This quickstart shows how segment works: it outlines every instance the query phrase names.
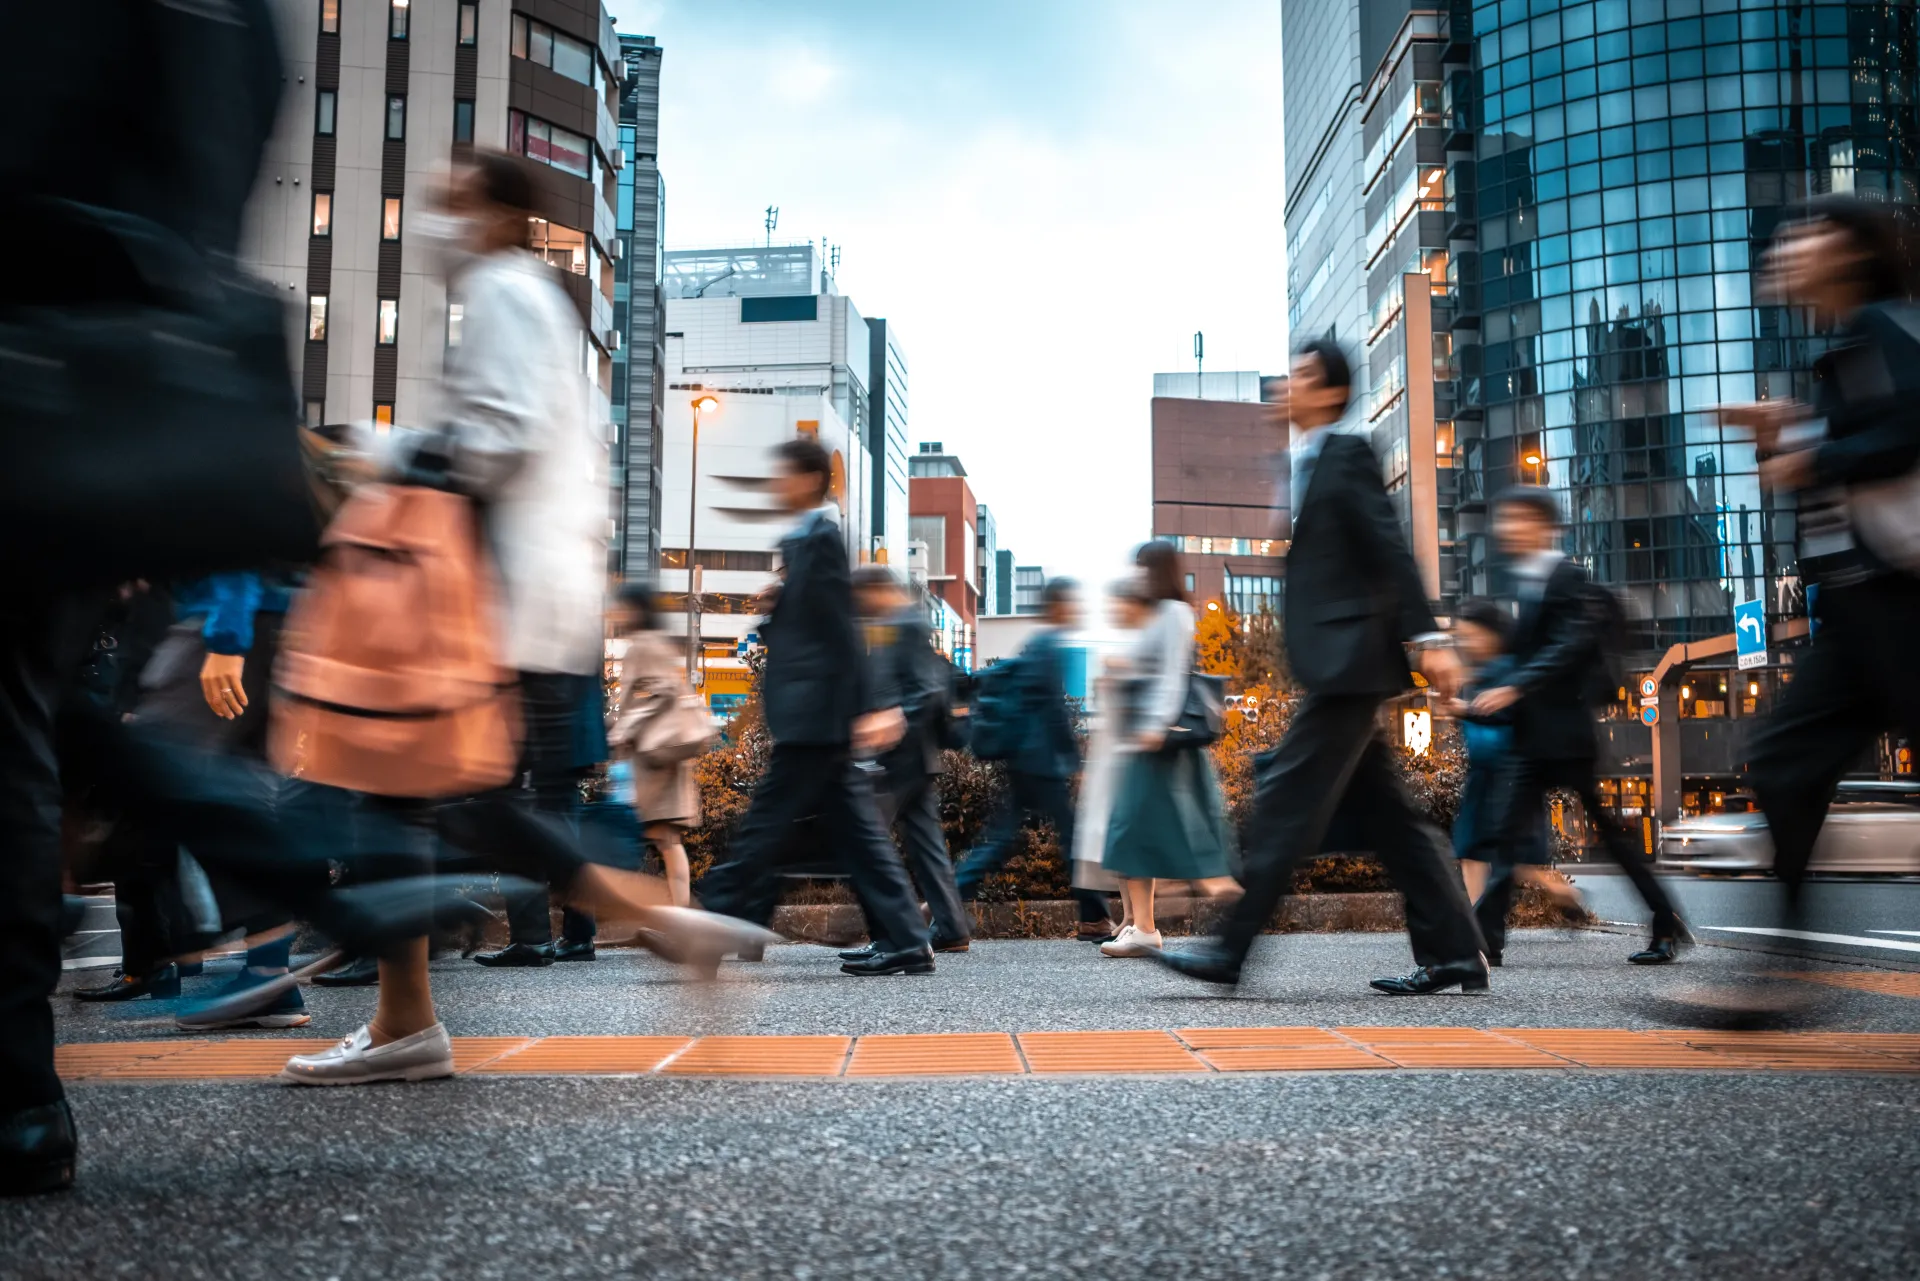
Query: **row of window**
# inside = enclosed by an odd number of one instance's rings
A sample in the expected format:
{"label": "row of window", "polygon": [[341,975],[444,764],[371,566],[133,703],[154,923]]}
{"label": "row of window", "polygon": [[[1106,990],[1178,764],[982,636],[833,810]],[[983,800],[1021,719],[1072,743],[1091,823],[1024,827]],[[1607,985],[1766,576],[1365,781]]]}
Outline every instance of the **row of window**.
{"label": "row of window", "polygon": [[[314,192],[312,200],[312,235],[318,237],[330,237],[333,221],[333,192]],[[381,240],[394,241],[401,238],[401,197],[389,197],[382,198],[381,225]]]}
{"label": "row of window", "polygon": [[593,143],[587,138],[514,109],[509,114],[508,150],[577,177],[593,179]]}
{"label": "row of window", "polygon": [[[410,0],[389,0],[389,38],[396,40],[409,39],[411,8]],[[477,40],[477,0],[469,0],[459,6],[458,41],[461,46],[473,46]],[[320,0],[320,32],[328,34],[340,33],[341,0]]]}
{"label": "row of window", "polygon": [[[334,136],[337,132],[338,90],[320,89],[316,93],[315,132],[317,136]],[[406,95],[389,95],[386,101],[384,136],[389,140],[404,140],[406,131],[407,101]],[[473,104],[471,100],[456,100],[454,142],[473,142]]]}
{"label": "row of window", "polygon": [[546,24],[515,13],[511,19],[510,46],[512,55],[546,67],[579,83],[590,85],[595,83],[595,60],[593,46],[553,29]]}
{"label": "row of window", "polygon": [[[376,340],[378,345],[392,345],[397,342],[398,316],[398,299],[384,298],[378,301]],[[328,332],[329,298],[324,295],[309,295],[308,332],[309,341],[326,342]],[[449,345],[457,345],[459,304],[455,304],[449,308]]]}
{"label": "row of window", "polygon": [[1562,4],[1555,0],[1484,0],[1473,9],[1473,30],[1485,40],[1498,30],[1508,55],[1594,36],[1604,39],[1623,38],[1631,25],[1634,53],[1691,43],[1715,45],[1742,40],[1767,40],[1777,36],[1840,35],[1848,30],[1847,6],[1838,0],[1822,5],[1791,3],[1783,14],[1763,1],[1746,0],[1743,13],[1726,12],[1735,6],[1725,0],[1704,4],[1699,0],[1599,0],[1590,3]]}
{"label": "row of window", "polygon": [[1154,537],[1159,541],[1163,541],[1188,554],[1209,555],[1275,556],[1285,555],[1287,544],[1282,540],[1160,534]]}
{"label": "row of window", "polygon": [[[698,549],[695,560],[705,571],[772,572],[774,555],[771,551],[751,551],[716,549]],[[660,564],[663,569],[687,569],[686,548],[662,548],[660,552]]]}

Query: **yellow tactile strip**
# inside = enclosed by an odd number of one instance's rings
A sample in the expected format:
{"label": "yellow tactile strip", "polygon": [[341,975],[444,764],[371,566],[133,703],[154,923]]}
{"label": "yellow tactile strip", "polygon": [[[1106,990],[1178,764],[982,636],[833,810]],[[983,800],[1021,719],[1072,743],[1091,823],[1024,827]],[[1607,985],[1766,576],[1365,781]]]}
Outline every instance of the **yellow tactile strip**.
{"label": "yellow tactile strip", "polygon": [[[888,1078],[938,1076],[1179,1074],[1373,1070],[1535,1069],[1920,1072],[1920,1034],[1851,1032],[1763,1033],[1597,1029],[1498,1029],[1346,1026],[1337,1028],[1280,1027],[845,1036],[587,1036],[454,1038],[456,1072],[461,1075],[516,1076],[668,1075],[686,1077]],[[57,1069],[68,1081],[256,1080],[275,1076],[290,1056],[326,1046],[326,1038],[182,1039],[70,1044],[56,1050]]]}
{"label": "yellow tactile strip", "polygon": [[1920,999],[1920,973],[1905,971],[1874,971],[1862,970],[1828,971],[1777,971],[1779,976],[1815,983],[1893,996]]}

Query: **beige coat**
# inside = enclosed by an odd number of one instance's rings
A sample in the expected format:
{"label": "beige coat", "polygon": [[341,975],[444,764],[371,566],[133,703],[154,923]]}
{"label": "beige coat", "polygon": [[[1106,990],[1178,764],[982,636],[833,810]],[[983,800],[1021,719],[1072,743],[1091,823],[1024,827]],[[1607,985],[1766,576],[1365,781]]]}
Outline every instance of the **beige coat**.
{"label": "beige coat", "polygon": [[[617,726],[623,714],[641,701],[653,697],[677,697],[689,692],[682,659],[684,650],[658,631],[641,631],[629,636],[621,667],[619,695],[612,719]],[[614,750],[631,763],[635,787],[635,806],[645,823],[670,822],[686,829],[700,826],[701,808],[694,759],[663,767],[652,767],[633,757],[626,744],[615,744]]]}

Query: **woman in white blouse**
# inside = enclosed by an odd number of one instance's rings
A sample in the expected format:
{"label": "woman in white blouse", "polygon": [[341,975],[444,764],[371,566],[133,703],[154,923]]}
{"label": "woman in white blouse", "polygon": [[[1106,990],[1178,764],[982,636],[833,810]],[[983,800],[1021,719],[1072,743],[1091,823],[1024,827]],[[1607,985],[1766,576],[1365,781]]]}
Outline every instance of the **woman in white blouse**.
{"label": "woman in white blouse", "polygon": [[1178,554],[1164,541],[1145,543],[1136,554],[1147,612],[1124,656],[1122,700],[1126,718],[1118,746],[1117,778],[1102,862],[1106,870],[1121,878],[1129,925],[1101,949],[1108,956],[1143,956],[1163,945],[1154,917],[1155,886],[1158,880],[1187,881],[1209,896],[1238,892],[1231,875],[1231,844],[1218,782],[1205,748],[1166,746],[1167,733],[1184,711],[1194,660],[1195,617],[1186,600]]}

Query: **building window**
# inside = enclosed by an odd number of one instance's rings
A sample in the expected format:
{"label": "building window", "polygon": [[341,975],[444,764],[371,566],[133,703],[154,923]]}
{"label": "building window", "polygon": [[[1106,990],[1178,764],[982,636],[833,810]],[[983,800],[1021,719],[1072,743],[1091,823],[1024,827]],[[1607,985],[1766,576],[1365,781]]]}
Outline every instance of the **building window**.
{"label": "building window", "polygon": [[405,138],[406,98],[400,95],[393,95],[388,98],[387,109],[386,136],[389,140],[400,140]]}
{"label": "building window", "polygon": [[462,325],[464,317],[464,304],[457,302],[451,302],[448,307],[447,346],[452,349],[460,346]]}
{"label": "building window", "polygon": [[583,84],[593,85],[594,81],[595,58],[593,46],[556,30],[543,23],[515,14],[511,20],[510,45],[512,55],[552,69],[557,73]]}
{"label": "building window", "polygon": [[339,0],[321,0],[320,11],[320,32],[331,34],[337,34],[339,30]]}
{"label": "building window", "polygon": [[584,233],[544,219],[535,217],[530,219],[528,249],[536,256],[561,270],[580,275],[587,275],[587,237]]}
{"label": "building window", "polygon": [[334,136],[337,99],[337,93],[333,90],[322,89],[317,92],[316,101],[315,134],[323,136]]}
{"label": "building window", "polygon": [[315,192],[313,196],[312,215],[312,236],[330,236],[331,226],[331,209],[332,193],[324,192]]}
{"label": "building window", "polygon": [[397,341],[397,318],[398,304],[397,299],[380,299],[378,305],[378,323],[377,342],[381,345],[391,345]]}
{"label": "building window", "polygon": [[477,42],[477,3],[462,3],[459,9],[458,41],[461,46],[474,46]]}
{"label": "building window", "polygon": [[327,336],[328,297],[324,295],[312,295],[309,300],[308,337],[311,341],[325,341]]}
{"label": "building window", "polygon": [[[765,551],[748,551],[709,549],[699,549],[695,555],[695,562],[705,570],[735,572],[771,572],[773,568],[773,553]],[[687,569],[687,554],[685,548],[663,548],[660,553],[661,568]]]}
{"label": "building window", "polygon": [[401,199],[397,197],[384,197],[383,202],[381,239],[388,241],[399,240],[401,232]]}
{"label": "building window", "polygon": [[306,401],[306,425],[310,428],[317,428],[325,424],[324,402],[316,400]]}
{"label": "building window", "polygon": [[510,112],[509,129],[509,150],[578,177],[591,178],[592,143],[584,137],[516,111]]}
{"label": "building window", "polygon": [[1184,587],[1187,592],[1194,592],[1196,589],[1196,576],[1191,573],[1184,574]]}
{"label": "building window", "polygon": [[814,321],[819,319],[817,294],[771,297],[753,297],[741,299],[740,319],[742,323],[764,323],[790,321]]}
{"label": "building window", "polygon": [[453,140],[457,143],[471,144],[474,139],[474,103],[470,100],[455,100],[454,111]]}
{"label": "building window", "polygon": [[383,427],[390,427],[394,420],[394,406],[390,403],[376,403],[374,407],[374,421]]}
{"label": "building window", "polygon": [[410,5],[410,0],[390,0],[390,20],[389,31],[391,39],[400,40],[407,40]]}
{"label": "building window", "polygon": [[909,542],[925,544],[926,550],[926,573],[930,579],[942,579],[948,576],[945,558],[946,546],[946,519],[944,515],[909,515]]}

